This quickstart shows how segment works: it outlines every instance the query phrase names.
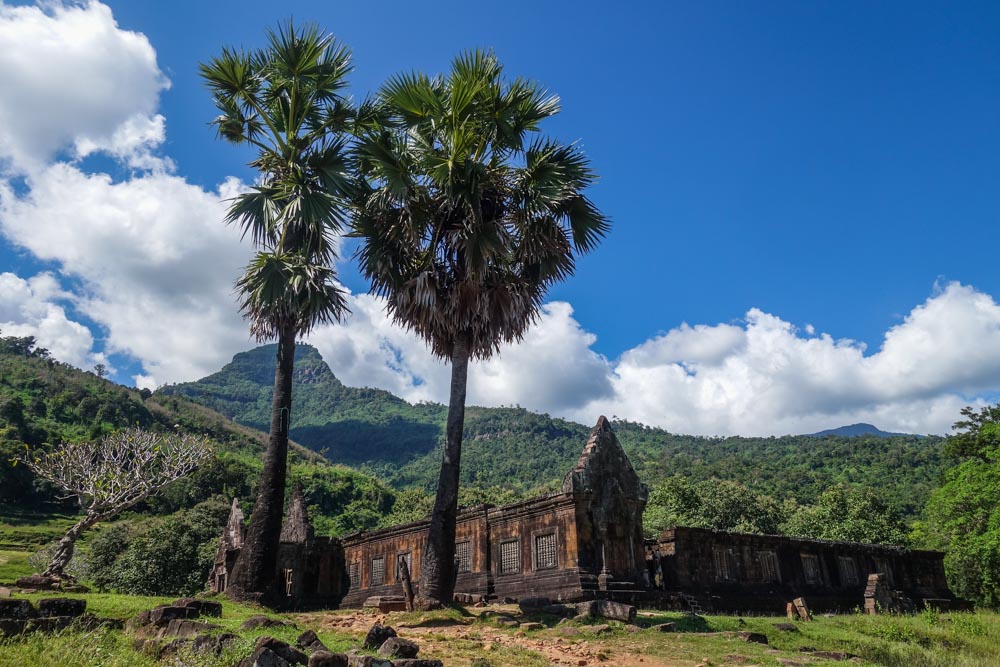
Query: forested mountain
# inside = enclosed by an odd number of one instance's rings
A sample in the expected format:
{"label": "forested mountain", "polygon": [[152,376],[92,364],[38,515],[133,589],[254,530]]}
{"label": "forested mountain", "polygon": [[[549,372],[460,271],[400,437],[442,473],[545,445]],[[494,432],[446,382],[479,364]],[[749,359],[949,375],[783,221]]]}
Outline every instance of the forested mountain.
{"label": "forested mountain", "polygon": [[[759,492],[804,503],[814,502],[824,490],[839,483],[867,485],[878,489],[907,516],[918,513],[938,479],[942,464],[942,439],[937,437],[863,435],[855,437],[825,436],[739,437],[717,438],[678,435],[627,421],[617,421],[614,428],[641,476],[650,484],[678,475],[695,482],[713,478],[738,481]],[[337,462],[371,471],[399,488],[409,487],[432,488],[437,477],[446,408],[438,404],[411,404],[381,389],[347,387],[337,379],[314,347],[298,345],[294,379],[295,411],[291,433],[295,440]],[[463,449],[463,483],[480,487],[504,486],[525,494],[554,488],[579,454],[590,427],[521,409],[468,407],[466,419],[466,439]],[[236,355],[222,370],[197,382],[168,386],[156,393],[161,396],[185,396],[248,426],[265,429],[269,416],[275,353],[273,344]]]}
{"label": "forested mountain", "polygon": [[813,437],[836,436],[852,437],[869,435],[880,437],[908,436],[911,434],[884,431],[871,424],[865,423],[857,423],[853,424],[825,430],[815,433],[809,435]]}
{"label": "forested mountain", "polygon": [[[193,506],[217,494],[229,498],[239,496],[248,511],[260,470],[260,454],[266,445],[267,433],[234,422],[215,411],[179,395],[158,394],[127,388],[50,358],[46,350],[36,348],[32,338],[0,337],[0,509],[43,508],[60,504],[53,489],[35,479],[26,467],[12,464],[11,459],[25,448],[48,448],[63,442],[96,438],[121,427],[138,426],[152,431],[179,430],[207,435],[213,442],[217,457],[197,470],[193,475],[172,484],[136,511],[162,514]],[[314,452],[296,443],[290,450],[291,483],[301,482],[315,510],[319,527],[341,533],[376,525],[393,508],[396,492],[368,474],[331,463]]]}

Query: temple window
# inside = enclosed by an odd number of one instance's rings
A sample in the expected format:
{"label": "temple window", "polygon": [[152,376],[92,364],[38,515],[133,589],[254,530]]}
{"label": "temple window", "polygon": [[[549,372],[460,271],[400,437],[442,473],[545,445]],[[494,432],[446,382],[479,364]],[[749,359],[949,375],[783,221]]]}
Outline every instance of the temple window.
{"label": "temple window", "polygon": [[776,555],[774,551],[761,551],[758,555],[758,561],[760,565],[761,579],[764,582],[776,582],[780,580],[778,570],[778,563]]}
{"label": "temple window", "polygon": [[557,560],[556,537],[555,533],[549,533],[535,536],[535,565],[536,569],[556,568],[558,564]]}
{"label": "temple window", "polygon": [[293,579],[293,569],[284,569],[283,571],[285,583],[285,593],[287,597],[292,597]]}
{"label": "temple window", "polygon": [[500,554],[500,574],[509,574],[517,573],[521,572],[519,540],[514,539],[501,542],[499,546]]}
{"label": "temple window", "polygon": [[357,588],[361,586],[360,568],[360,564],[356,562],[350,564],[349,569],[349,579],[351,588]]}
{"label": "temple window", "polygon": [[471,572],[471,545],[470,540],[456,543],[455,554],[455,558],[457,565],[457,572],[462,573],[466,573]]}
{"label": "temple window", "polygon": [[838,567],[840,575],[841,584],[845,586],[853,586],[859,584],[859,580],[857,564],[853,557],[845,556],[840,556],[838,559]]}
{"label": "temple window", "polygon": [[385,564],[384,557],[380,556],[371,559],[371,571],[370,584],[371,586],[382,585],[385,583]]}
{"label": "temple window", "polygon": [[807,584],[814,585],[818,585],[822,583],[822,576],[819,558],[816,554],[801,553],[800,556],[802,562],[804,577]]}
{"label": "temple window", "polygon": [[735,581],[737,578],[737,569],[734,555],[731,548],[717,547],[713,551],[715,573],[717,581]]}

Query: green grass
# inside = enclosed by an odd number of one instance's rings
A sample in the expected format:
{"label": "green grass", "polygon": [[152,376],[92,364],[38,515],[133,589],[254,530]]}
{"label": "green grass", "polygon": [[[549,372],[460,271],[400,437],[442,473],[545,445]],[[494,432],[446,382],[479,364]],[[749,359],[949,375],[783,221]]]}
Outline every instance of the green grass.
{"label": "green grass", "polygon": [[[593,667],[600,665],[639,665],[658,667],[666,665],[730,665],[747,664],[776,667],[789,660],[824,666],[851,664],[809,656],[810,651],[840,651],[858,656],[861,664],[891,667],[1000,667],[1000,614],[982,611],[974,613],[940,613],[928,611],[910,616],[867,616],[862,614],[819,617],[808,623],[795,623],[795,631],[778,630],[776,624],[785,622],[785,618],[720,616],[693,617],[672,612],[639,612],[639,629],[615,622],[573,621],[560,623],[557,617],[519,615],[515,606],[498,609],[522,621],[541,620],[546,628],[532,631],[501,627],[489,618],[478,618],[482,610],[455,607],[437,612],[391,613],[386,622],[397,627],[402,636],[417,639],[425,656],[443,659],[447,667],[468,667],[477,659],[485,659],[491,667],[542,667],[549,664],[544,647],[570,646]],[[358,647],[365,627],[381,615],[357,610],[284,615],[270,613],[258,607],[218,599],[223,605],[223,618],[206,620],[240,636],[239,641],[221,657],[181,655],[177,664],[194,667],[229,667],[249,653],[257,636],[270,635],[291,643],[306,628],[314,629],[330,650],[344,651]],[[159,664],[134,649],[129,635],[119,631],[86,632],[69,630],[53,635],[37,635],[0,640],[0,667],[123,667],[127,666],[148,667]],[[172,598],[95,594],[63,595],[87,600],[88,610],[100,616],[125,619]],[[239,631],[239,625],[247,618],[261,613],[294,621],[298,626]],[[713,633],[742,630],[764,633],[770,642],[765,646]],[[649,627],[663,622],[675,622],[678,631],[664,634]],[[353,628],[341,627],[328,621],[354,617]],[[25,596],[34,601],[57,593],[38,593]],[[594,625],[609,624],[609,630],[597,634]]]}

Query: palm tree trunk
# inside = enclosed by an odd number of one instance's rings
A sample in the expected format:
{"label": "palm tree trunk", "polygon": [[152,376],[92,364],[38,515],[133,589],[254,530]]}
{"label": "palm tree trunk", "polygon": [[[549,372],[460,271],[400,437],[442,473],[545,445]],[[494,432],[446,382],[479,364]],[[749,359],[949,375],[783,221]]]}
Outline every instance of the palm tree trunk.
{"label": "palm tree trunk", "polygon": [[454,562],[461,451],[463,433],[469,356],[469,342],[464,336],[455,342],[451,360],[452,371],[445,446],[434,508],[431,517],[426,548],[423,552],[417,597],[417,607],[424,609],[439,607],[452,601],[454,593],[456,571]]}
{"label": "palm tree trunk", "polygon": [[287,464],[288,440],[292,398],[292,377],[294,364],[295,336],[294,326],[288,323],[279,330],[269,442],[264,458],[264,466],[244,543],[234,567],[227,593],[233,599],[266,602],[274,588],[277,555],[282,524]]}
{"label": "palm tree trunk", "polygon": [[69,529],[65,535],[59,540],[54,553],[47,567],[41,576],[56,578],[65,578],[65,569],[72,559],[75,549],[75,543],[81,534],[96,523],[101,518],[95,514],[88,514]]}

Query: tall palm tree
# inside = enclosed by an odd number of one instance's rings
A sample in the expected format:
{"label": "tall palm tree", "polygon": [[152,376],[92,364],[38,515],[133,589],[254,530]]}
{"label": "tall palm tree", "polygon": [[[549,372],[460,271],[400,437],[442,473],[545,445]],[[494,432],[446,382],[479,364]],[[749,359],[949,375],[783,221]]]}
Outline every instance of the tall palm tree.
{"label": "tall palm tree", "polygon": [[521,79],[505,80],[501,65],[491,52],[472,51],[455,58],[449,74],[432,78],[420,73],[402,74],[390,79],[358,112],[358,168],[361,180],[356,193],[352,235],[364,240],[357,252],[362,270],[396,322],[425,338],[434,354],[451,362],[451,386],[444,453],[427,543],[420,564],[418,603],[427,608],[450,602],[454,591],[455,530],[468,365],[470,359],[489,359],[503,343],[519,340],[536,317],[547,287],[573,273],[576,255],[594,248],[607,231],[610,223],[583,193],[596,177],[578,146],[564,144],[537,134],[540,121],[559,112],[559,99],[535,83]]}
{"label": "tall palm tree", "polygon": [[337,251],[337,236],[344,224],[344,202],[352,184],[347,156],[347,132],[354,112],[343,91],[350,68],[350,53],[315,25],[296,28],[290,21],[267,33],[266,47],[246,52],[225,48],[222,54],[199,67],[221,114],[214,121],[219,137],[238,145],[249,145],[257,154],[249,164],[259,171],[258,183],[232,201],[226,223],[238,224],[259,250],[237,283],[241,312],[250,322],[251,333],[260,341],[278,339],[269,441],[263,470],[244,545],[227,588],[231,598],[265,600],[273,587],[283,510],[292,397],[291,387],[296,337],[306,334],[317,324],[340,319],[347,311],[345,297],[332,267]]}

